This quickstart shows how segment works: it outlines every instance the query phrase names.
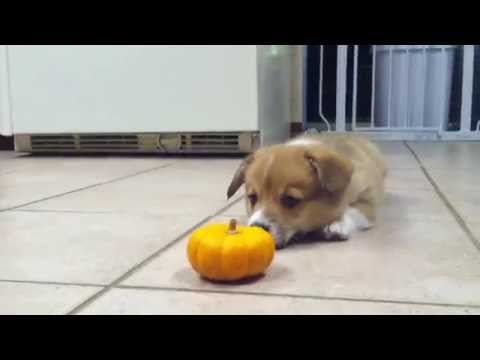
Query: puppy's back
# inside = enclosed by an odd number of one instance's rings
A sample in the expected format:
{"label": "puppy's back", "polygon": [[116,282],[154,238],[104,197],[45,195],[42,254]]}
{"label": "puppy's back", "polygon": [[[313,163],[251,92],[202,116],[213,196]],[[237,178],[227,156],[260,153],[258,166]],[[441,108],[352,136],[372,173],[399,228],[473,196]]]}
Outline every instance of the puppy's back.
{"label": "puppy's back", "polygon": [[387,170],[386,163],[381,152],[377,146],[367,139],[361,136],[350,134],[322,133],[323,134],[304,135],[292,141],[296,143],[306,143],[304,144],[319,142],[335,152],[350,159],[358,168],[366,168],[366,170],[373,170],[385,177]]}

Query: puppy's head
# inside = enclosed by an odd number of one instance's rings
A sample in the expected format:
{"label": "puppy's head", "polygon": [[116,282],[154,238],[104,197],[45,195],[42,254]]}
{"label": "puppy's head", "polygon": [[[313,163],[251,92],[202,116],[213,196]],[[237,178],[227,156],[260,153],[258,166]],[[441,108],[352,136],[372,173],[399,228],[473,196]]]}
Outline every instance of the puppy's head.
{"label": "puppy's head", "polygon": [[299,146],[277,145],[263,149],[246,158],[235,173],[227,193],[228,197],[233,196],[240,187],[245,184],[247,204],[247,211],[250,217],[249,225],[261,227],[271,232],[276,241],[277,247],[284,247],[291,238],[297,234],[321,229],[327,225],[340,218],[346,206],[345,191],[350,182],[353,171],[353,165],[349,160],[337,154],[319,144]]}

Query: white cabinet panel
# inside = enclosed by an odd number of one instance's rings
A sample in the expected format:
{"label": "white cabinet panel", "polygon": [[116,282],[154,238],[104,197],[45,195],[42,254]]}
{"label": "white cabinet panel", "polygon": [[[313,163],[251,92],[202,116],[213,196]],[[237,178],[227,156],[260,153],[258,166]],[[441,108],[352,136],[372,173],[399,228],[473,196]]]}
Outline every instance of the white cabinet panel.
{"label": "white cabinet panel", "polygon": [[256,46],[9,46],[11,99],[14,133],[142,132],[215,131],[239,131],[258,130],[257,57]]}
{"label": "white cabinet panel", "polygon": [[9,84],[8,75],[8,67],[7,46],[3,45],[0,45],[0,135],[4,135],[7,136],[12,135],[12,130],[10,114]]}

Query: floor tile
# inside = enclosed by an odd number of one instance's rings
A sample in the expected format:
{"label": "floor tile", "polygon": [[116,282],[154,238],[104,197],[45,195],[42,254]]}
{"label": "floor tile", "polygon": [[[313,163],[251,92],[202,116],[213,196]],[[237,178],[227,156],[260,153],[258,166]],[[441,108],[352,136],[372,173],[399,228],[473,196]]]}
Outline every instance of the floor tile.
{"label": "floor tile", "polygon": [[450,203],[454,208],[463,220],[474,234],[478,243],[480,244],[480,217],[478,213],[480,201],[480,195],[477,193],[465,191],[457,190],[459,191],[451,191],[444,193]]}
{"label": "floor tile", "polygon": [[36,284],[0,282],[0,315],[60,315],[65,314],[94,294],[99,291],[99,288],[94,287],[62,285]]}
{"label": "floor tile", "polygon": [[82,311],[80,315],[108,314],[115,315],[127,314],[140,315],[158,314],[189,315],[246,315],[250,314],[261,315],[327,315],[332,314],[345,315],[380,314],[395,315],[431,315],[446,314],[457,315],[480,314],[480,308],[467,308],[415,305],[353,301],[331,300],[258,296],[254,295],[182,292],[154,290],[120,289],[114,289],[103,296]]}
{"label": "floor tile", "polygon": [[[59,210],[70,210],[91,212],[96,211],[131,213],[146,213],[158,215],[194,216],[200,214],[204,216],[213,213],[228,204],[226,191],[233,175],[241,159],[214,160],[199,159],[191,160],[179,160],[167,168],[157,171],[140,175],[104,186],[94,188],[28,206],[24,209]],[[239,197],[239,193],[232,201]]]}
{"label": "floor tile", "polygon": [[[203,280],[193,272],[186,259],[186,239],[172,247],[148,265],[124,281],[124,285],[231,291],[337,297],[444,304],[480,305],[480,254],[453,219],[448,218],[438,221],[411,219],[407,218],[384,222],[370,231],[358,233],[347,242],[316,242],[294,245],[277,253],[272,265],[267,271],[265,277],[250,283],[231,285],[213,284]],[[224,222],[229,218],[220,218],[214,220]]]}
{"label": "floor tile", "polygon": [[475,242],[480,250],[480,220],[479,222],[477,218],[475,221],[466,221],[468,227],[473,234],[475,238]]}
{"label": "floor tile", "polygon": [[0,216],[0,228],[2,232],[0,259],[0,279],[97,284],[108,284],[148,256],[176,238],[189,228],[200,221],[200,217],[164,217],[99,214],[17,212],[2,212]]}
{"label": "floor tile", "polygon": [[[122,282],[122,286],[159,287],[164,289],[114,288],[84,309],[81,313],[238,314],[258,313],[263,314],[451,314],[480,313],[480,253],[439,197],[407,147],[401,142],[379,142],[389,167],[385,205],[380,209],[377,227],[370,231],[357,233],[347,242],[314,242],[297,244],[277,253],[273,263],[263,278],[240,284],[223,285],[207,282],[194,273],[186,259],[186,237],[174,244]],[[242,190],[229,202],[226,198],[226,189],[242,158],[127,156],[21,156],[12,152],[0,152],[0,291],[0,313],[66,313],[100,289],[87,286],[50,285],[10,282],[1,280],[30,281],[106,285],[201,221],[242,196]],[[480,198],[478,191],[480,143],[419,142],[410,144],[441,191],[462,217],[475,236],[480,240],[480,219],[477,215]],[[232,216],[246,223],[243,199],[210,222],[227,222]],[[47,197],[52,199],[22,207],[21,211],[1,211]],[[66,194],[81,188],[85,190]]]}
{"label": "floor tile", "polygon": [[405,169],[401,169],[389,168],[387,177],[385,183],[386,189],[432,189],[432,185],[427,178],[420,168]]}
{"label": "floor tile", "polygon": [[26,167],[25,162],[21,160],[24,156],[19,155],[12,151],[0,151],[0,175],[2,175],[13,172]]}
{"label": "floor tile", "polygon": [[428,169],[439,169],[446,168],[465,169],[469,170],[478,167],[478,161],[480,153],[480,142],[430,142],[426,141],[424,142],[408,142],[409,146],[413,149],[423,164]]}
{"label": "floor tile", "polygon": [[377,141],[375,142],[380,149],[382,153],[385,158],[389,168],[394,169],[410,169],[419,168],[418,163],[403,142],[393,141]]}
{"label": "floor tile", "polygon": [[462,169],[437,170],[439,169],[428,170],[441,192],[464,220],[474,231],[478,239],[480,239],[480,232],[477,223],[480,223],[480,218],[478,212],[480,208],[480,194],[478,190],[478,179],[480,179],[480,170],[476,168],[470,171]]}
{"label": "floor tile", "polygon": [[[480,168],[475,168],[470,170],[462,169],[436,169],[428,170],[428,172],[441,191],[446,192],[454,191],[455,192],[459,191],[467,194],[478,193],[478,179],[480,179]],[[480,152],[479,157],[480,159]]]}
{"label": "floor tile", "polygon": [[96,184],[110,181],[119,178],[170,164],[171,160],[165,159],[143,158],[123,158],[95,157],[91,158],[79,157],[46,157],[34,158],[30,157],[24,160],[15,160],[17,170],[0,174],[0,210],[39,200]]}

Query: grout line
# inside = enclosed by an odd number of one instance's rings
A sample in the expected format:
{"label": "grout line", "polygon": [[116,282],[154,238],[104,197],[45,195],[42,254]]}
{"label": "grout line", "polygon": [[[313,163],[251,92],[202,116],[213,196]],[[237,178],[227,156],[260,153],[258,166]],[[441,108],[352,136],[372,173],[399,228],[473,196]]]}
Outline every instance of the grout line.
{"label": "grout line", "polygon": [[76,314],[102,296],[110,290],[131,276],[137,271],[151,262],[162,253],[186,237],[197,228],[203,225],[213,218],[219,215],[245,198],[242,196],[222,208],[213,214],[208,216],[182,233],[173,240],[162,247],[134,266],[122,275],[113,281],[105,287],[78,305],[66,314],[69,315],[74,315]]}
{"label": "grout line", "polygon": [[[164,214],[152,212],[127,211],[113,210],[98,211],[96,210],[88,211],[90,210],[65,210],[57,209],[59,210],[39,209],[15,209],[13,210],[8,210],[5,212],[11,212],[18,213],[16,212],[27,213],[43,213],[66,214],[82,214],[113,215],[122,215],[139,216],[159,218],[159,217],[172,216],[172,214]],[[228,214],[228,217],[240,217],[244,215],[238,214]],[[223,213],[218,215],[226,216]]]}
{"label": "grout line", "polygon": [[464,220],[447,197],[442,191],[430,174],[418,156],[410,146],[405,140],[404,144],[406,147],[412,154],[418,163],[422,171],[430,183],[433,187],[435,191],[449,211],[454,218],[472,243],[476,248],[476,249],[480,251],[480,243],[479,241],[472,232]]}
{"label": "grout line", "polygon": [[317,300],[340,301],[357,302],[380,303],[406,305],[435,306],[461,308],[469,307],[470,308],[480,308],[480,305],[471,305],[448,303],[442,303],[422,302],[395,300],[373,299],[354,298],[346,297],[333,297],[317,295],[304,295],[285,293],[260,293],[245,291],[227,291],[207,289],[195,289],[168,287],[142,286],[120,285],[114,287],[117,289],[136,290],[159,291],[179,292],[198,293],[210,293],[226,295],[245,295],[252,296],[273,297]]}
{"label": "grout line", "polygon": [[0,283],[13,283],[28,284],[49,285],[73,286],[84,287],[97,287],[102,288],[106,286],[104,285],[97,284],[81,283],[59,282],[57,281],[49,281],[27,280],[20,280],[4,279],[0,279]]}
{"label": "grout line", "polygon": [[105,185],[117,182],[147,173],[148,173],[164,168],[171,166],[174,163],[165,164],[152,168],[144,170],[131,174],[123,176],[106,181],[97,183],[83,187],[72,190],[64,193],[57,194],[36,200],[19,205],[14,206],[8,208],[0,209],[0,212],[4,212],[18,209],[27,206],[53,199],[58,198],[85,190]]}
{"label": "grout line", "polygon": [[98,215],[117,215],[138,216],[158,218],[169,216],[173,216],[176,214],[166,214],[151,212],[132,211],[110,210],[101,211],[91,210],[93,211],[85,210],[58,210],[36,209],[16,209],[12,210],[8,210],[7,212],[35,213],[43,213],[66,214],[75,214]]}
{"label": "grout line", "polygon": [[[13,210],[8,210],[8,212],[17,212],[38,213],[59,213],[80,214],[103,214],[101,215],[110,214],[129,214],[115,211],[93,211],[71,210],[53,210],[31,209],[15,209]],[[144,214],[143,212],[142,215]]]}
{"label": "grout line", "polygon": [[[250,296],[273,297],[285,298],[306,299],[316,300],[337,301],[380,303],[385,303],[407,305],[434,306],[461,308],[480,308],[480,305],[475,305],[471,304],[467,305],[463,304],[445,303],[420,302],[395,300],[375,299],[354,298],[344,297],[334,297],[315,295],[303,295],[284,293],[262,293],[243,291],[228,291],[204,289],[194,289],[170,287],[154,286],[122,285],[111,286],[115,289],[134,290],[156,291],[175,292],[202,293],[210,293],[228,295],[245,295]],[[48,285],[67,286],[88,287],[105,288],[105,285],[84,283],[55,282],[49,281],[23,280],[18,280],[0,279],[0,283],[16,283],[25,284]]]}

